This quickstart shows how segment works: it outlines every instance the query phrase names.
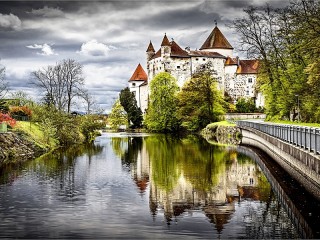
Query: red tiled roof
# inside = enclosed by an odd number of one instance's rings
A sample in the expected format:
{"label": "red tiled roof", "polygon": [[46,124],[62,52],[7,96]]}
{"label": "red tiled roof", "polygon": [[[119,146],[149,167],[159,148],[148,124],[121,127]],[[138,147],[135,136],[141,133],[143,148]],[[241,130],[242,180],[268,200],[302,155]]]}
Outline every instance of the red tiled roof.
{"label": "red tiled roof", "polygon": [[150,39],[150,42],[146,51],[147,52],[155,52],[153,45]]}
{"label": "red tiled roof", "polygon": [[171,45],[171,52],[170,56],[175,57],[189,57],[188,53],[184,50],[174,41],[172,41],[170,45]]}
{"label": "red tiled roof", "polygon": [[151,60],[156,58],[161,57],[161,49],[160,49],[152,56]]}
{"label": "red tiled roof", "polygon": [[199,51],[190,51],[189,56],[196,57],[213,57],[224,58],[226,57],[216,52]]}
{"label": "red tiled roof", "polygon": [[146,73],[142,67],[140,63],[139,64],[133,74],[129,81],[147,81],[148,78]]}
{"label": "red tiled roof", "polygon": [[167,34],[165,34],[161,44],[161,46],[170,46],[170,43],[166,35]]}
{"label": "red tiled roof", "polygon": [[226,65],[238,65],[238,58],[235,58],[227,57],[225,64]]}
{"label": "red tiled roof", "polygon": [[257,60],[240,60],[239,63],[240,63],[237,70],[237,74],[257,74],[258,72],[259,65],[259,61]]}
{"label": "red tiled roof", "polygon": [[207,49],[213,49],[217,48],[222,49],[234,49],[225,37],[218,28],[219,27],[215,27],[209,36],[203,44],[200,49],[200,50]]}

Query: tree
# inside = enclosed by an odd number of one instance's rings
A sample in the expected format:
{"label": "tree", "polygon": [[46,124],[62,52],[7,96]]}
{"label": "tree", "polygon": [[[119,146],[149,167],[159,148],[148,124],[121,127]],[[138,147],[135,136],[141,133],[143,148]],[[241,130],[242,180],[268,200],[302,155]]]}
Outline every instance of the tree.
{"label": "tree", "polygon": [[[319,3],[302,0],[293,2],[290,6],[280,9],[272,9],[267,5],[261,8],[255,8],[251,7],[245,10],[246,16],[233,22],[233,27],[238,33],[240,37],[240,43],[243,50],[247,51],[250,56],[260,60],[260,68],[258,78],[258,86],[265,96],[266,100],[266,113],[271,117],[289,119],[292,113],[294,119],[297,115],[297,96],[306,104],[309,97],[312,86],[308,86],[307,66],[311,59],[308,55],[317,49],[318,43],[315,39],[319,39],[319,34],[309,29],[319,29],[319,21],[315,24],[319,10]],[[302,105],[302,110],[307,109],[306,105]],[[317,54],[316,60],[319,58],[319,54]]]}
{"label": "tree", "polygon": [[33,103],[31,97],[25,92],[21,90],[13,92],[10,95],[12,96],[10,97],[19,101],[19,106],[25,106],[29,105]]}
{"label": "tree", "polygon": [[251,98],[252,99],[239,98],[236,104],[236,109],[238,113],[251,113],[255,112],[256,108],[254,100]]}
{"label": "tree", "polygon": [[8,91],[8,84],[9,83],[5,82],[5,67],[4,67],[0,65],[0,99],[4,98],[4,97]]}
{"label": "tree", "polygon": [[168,73],[166,72],[157,74],[154,78],[150,83],[150,99],[148,108],[146,114],[145,123],[148,129],[153,131],[164,132],[171,132],[175,131],[179,128],[180,124],[177,117],[177,98],[176,96],[179,89],[177,84],[177,80]]}
{"label": "tree", "polygon": [[79,95],[84,84],[84,79],[82,75],[82,65],[74,60],[68,59],[58,63],[54,66],[48,66],[37,71],[32,72],[32,83],[37,87],[43,92],[45,93],[45,102],[56,107],[60,111],[66,110],[69,114],[71,107],[72,101],[74,97]]}
{"label": "tree", "polygon": [[108,121],[111,126],[112,129],[114,130],[118,130],[121,125],[126,125],[127,121],[127,114],[121,104],[119,99],[117,99],[112,108],[111,112],[108,117]]}
{"label": "tree", "polygon": [[80,96],[84,101],[85,106],[87,114],[93,114],[91,113],[102,114],[104,111],[104,109],[101,109],[98,105],[96,99],[86,90],[82,90],[80,94]]}
{"label": "tree", "polygon": [[178,109],[179,116],[182,120],[182,125],[189,130],[195,131],[204,128],[208,124],[212,122],[218,121],[220,115],[224,114],[224,106],[226,103],[224,102],[222,93],[217,89],[217,82],[215,78],[213,78],[212,68],[212,64],[209,63],[201,66],[194,74],[190,80],[185,83],[178,95],[179,103],[179,111]]}
{"label": "tree", "polygon": [[131,92],[130,91],[128,87],[124,88],[126,89],[121,90],[120,95],[120,102],[127,114],[128,122],[128,126],[130,126],[130,122],[132,122],[133,126],[133,128],[140,127],[141,127],[143,118],[142,116],[142,112],[140,108],[137,105],[136,99],[133,93]]}

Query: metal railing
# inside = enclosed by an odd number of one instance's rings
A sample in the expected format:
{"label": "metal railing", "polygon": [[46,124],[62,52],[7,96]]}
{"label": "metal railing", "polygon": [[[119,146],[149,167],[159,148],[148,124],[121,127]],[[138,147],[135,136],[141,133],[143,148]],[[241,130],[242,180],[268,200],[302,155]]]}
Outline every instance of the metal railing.
{"label": "metal railing", "polygon": [[316,154],[320,154],[320,128],[307,127],[291,125],[279,124],[270,124],[262,122],[246,121],[237,121],[237,126],[241,128],[242,127],[247,127],[255,129],[284,141],[315,153]]}

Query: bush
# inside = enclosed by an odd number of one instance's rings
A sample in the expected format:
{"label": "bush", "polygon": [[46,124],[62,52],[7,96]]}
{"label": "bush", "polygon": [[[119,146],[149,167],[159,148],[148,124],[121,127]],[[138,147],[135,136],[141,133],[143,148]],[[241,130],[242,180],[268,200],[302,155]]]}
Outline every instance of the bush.
{"label": "bush", "polygon": [[12,106],[14,107],[10,107],[9,110],[12,115],[21,116],[31,117],[32,116],[32,112],[30,108],[26,106]]}
{"label": "bush", "polygon": [[14,127],[16,124],[16,120],[12,118],[9,114],[5,114],[0,112],[0,123],[7,123],[10,127]]}

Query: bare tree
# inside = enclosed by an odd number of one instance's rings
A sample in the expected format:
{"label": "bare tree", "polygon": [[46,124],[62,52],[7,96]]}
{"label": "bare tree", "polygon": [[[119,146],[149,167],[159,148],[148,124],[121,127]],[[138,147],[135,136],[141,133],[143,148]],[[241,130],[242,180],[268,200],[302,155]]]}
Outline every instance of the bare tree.
{"label": "bare tree", "polygon": [[70,113],[71,104],[74,97],[80,95],[82,88],[84,84],[84,79],[82,73],[82,65],[74,60],[68,59],[58,63],[54,66],[48,66],[32,73],[32,83],[41,90],[45,93],[46,102],[53,105],[60,111],[65,110]]}
{"label": "bare tree", "polygon": [[5,67],[1,66],[0,67],[0,99],[4,98],[4,97],[8,91],[8,84],[9,83],[5,82]]}
{"label": "bare tree", "polygon": [[70,113],[71,103],[73,98],[78,95],[81,94],[81,90],[84,84],[84,80],[82,70],[82,65],[74,60],[73,59],[69,59],[67,60],[63,60],[62,65],[63,77],[64,75],[66,86],[67,107],[67,112]]}
{"label": "bare tree", "polygon": [[85,106],[87,114],[90,114],[95,113],[100,114],[104,112],[104,109],[103,109],[98,105],[96,100],[87,90],[83,90],[80,95],[80,96],[84,101]]}

